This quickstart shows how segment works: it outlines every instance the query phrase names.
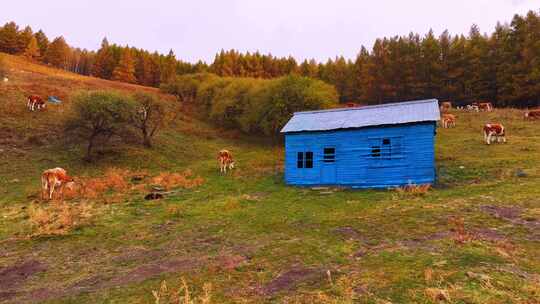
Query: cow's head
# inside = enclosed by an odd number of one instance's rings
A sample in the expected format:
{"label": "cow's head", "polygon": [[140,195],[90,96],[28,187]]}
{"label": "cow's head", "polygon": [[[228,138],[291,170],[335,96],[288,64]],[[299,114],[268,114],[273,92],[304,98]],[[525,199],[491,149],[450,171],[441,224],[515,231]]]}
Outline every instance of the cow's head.
{"label": "cow's head", "polygon": [[235,162],[234,161],[230,161],[229,165],[228,163],[229,169],[233,169],[235,166]]}

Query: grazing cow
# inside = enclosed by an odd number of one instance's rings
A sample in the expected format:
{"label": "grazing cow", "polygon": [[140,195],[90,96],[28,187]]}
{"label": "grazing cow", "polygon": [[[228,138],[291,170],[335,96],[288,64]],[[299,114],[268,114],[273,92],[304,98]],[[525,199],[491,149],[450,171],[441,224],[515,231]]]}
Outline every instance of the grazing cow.
{"label": "grazing cow", "polygon": [[452,107],[452,103],[450,102],[441,102],[440,108],[441,112],[448,112]]}
{"label": "grazing cow", "polygon": [[41,177],[42,187],[42,200],[46,192],[48,199],[52,199],[54,193],[56,189],[58,194],[59,192],[63,200],[63,191],[66,186],[70,188],[73,186],[74,179],[68,175],[66,170],[62,168],[56,167],[58,168],[48,169],[43,172]]}
{"label": "grazing cow", "polygon": [[218,152],[218,161],[220,168],[220,172],[222,173],[226,173],[228,168],[229,169],[233,169],[235,165],[235,161],[234,160],[231,152],[227,150],[223,149]]}
{"label": "grazing cow", "polygon": [[472,103],[474,104],[468,105],[466,107],[468,111],[472,111],[479,112],[479,107],[477,103]]}
{"label": "grazing cow", "polygon": [[482,102],[478,104],[478,107],[480,111],[484,111],[489,112],[493,111],[493,106],[491,102]]}
{"label": "grazing cow", "polygon": [[41,110],[39,109],[45,108],[46,104],[44,100],[39,96],[35,95],[29,95],[27,99],[27,107],[28,107],[30,111]]}
{"label": "grazing cow", "polygon": [[483,129],[484,135],[484,139],[486,142],[486,144],[490,145],[493,140],[497,140],[495,141],[500,142],[506,143],[505,133],[505,129],[503,125],[498,123],[494,123],[496,124],[486,124]]}
{"label": "grazing cow", "polygon": [[535,109],[533,110],[527,110],[524,114],[524,118],[527,119],[540,119],[540,109]]}
{"label": "grazing cow", "polygon": [[456,117],[452,114],[443,114],[441,119],[442,127],[445,128],[455,127],[456,123]]}

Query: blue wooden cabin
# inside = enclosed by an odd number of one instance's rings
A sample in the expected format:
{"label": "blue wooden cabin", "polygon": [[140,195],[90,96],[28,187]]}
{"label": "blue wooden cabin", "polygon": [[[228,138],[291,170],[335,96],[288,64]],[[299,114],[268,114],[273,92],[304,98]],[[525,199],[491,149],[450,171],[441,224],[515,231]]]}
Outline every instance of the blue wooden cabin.
{"label": "blue wooden cabin", "polygon": [[285,182],[290,185],[305,186],[327,185],[360,188],[385,188],[413,184],[433,184],[435,180],[435,154],[434,150],[436,129],[436,123],[440,117],[438,100],[433,99],[371,106],[302,112],[296,112],[281,131],[285,136]]}

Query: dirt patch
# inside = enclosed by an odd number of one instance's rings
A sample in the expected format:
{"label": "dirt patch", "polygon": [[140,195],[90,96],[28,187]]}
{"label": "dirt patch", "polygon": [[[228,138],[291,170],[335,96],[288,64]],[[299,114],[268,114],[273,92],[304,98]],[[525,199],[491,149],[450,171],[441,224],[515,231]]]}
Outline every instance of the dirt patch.
{"label": "dirt patch", "polygon": [[417,237],[405,240],[399,241],[398,244],[411,249],[424,249],[432,251],[436,249],[435,247],[427,244],[426,243],[430,241],[442,240],[450,237],[452,232],[446,231],[441,231]]}
{"label": "dirt patch", "polygon": [[201,262],[200,260],[181,259],[172,259],[150,264],[140,266],[125,274],[114,278],[102,287],[111,287],[135,283],[139,283],[145,280],[159,275],[176,272],[186,271],[194,269],[200,266]]}
{"label": "dirt patch", "polygon": [[68,287],[60,289],[55,289],[43,288],[27,292],[19,302],[31,301],[44,301],[69,296],[75,296],[83,292],[94,292],[111,288],[135,283],[139,283],[163,274],[193,270],[202,264],[203,259],[196,260],[190,259],[167,259],[147,264],[137,267],[127,272],[115,276],[111,278],[99,275],[83,279]]}
{"label": "dirt patch", "polygon": [[495,217],[508,220],[519,218],[522,212],[522,209],[518,207],[504,207],[489,205],[485,205],[480,207],[481,210]]}
{"label": "dirt patch", "polygon": [[353,228],[348,226],[344,226],[346,227],[340,227],[333,230],[333,232],[337,234],[342,238],[346,240],[350,240],[365,241],[365,239],[360,232]]}
{"label": "dirt patch", "polygon": [[307,268],[299,266],[295,266],[287,271],[281,274],[265,285],[261,290],[263,295],[268,296],[272,296],[278,293],[286,291],[291,291],[297,288],[298,285],[302,283],[316,282],[322,280],[324,277],[324,271],[319,269]]}
{"label": "dirt patch", "polygon": [[9,293],[9,289],[15,287],[29,278],[34,275],[41,272],[45,271],[46,269],[45,265],[38,261],[34,260],[29,260],[1,269],[0,270],[0,286]]}
{"label": "dirt patch", "polygon": [[238,268],[248,263],[249,258],[246,257],[241,255],[233,254],[224,254],[219,257],[217,262],[220,269],[230,271]]}
{"label": "dirt patch", "polygon": [[128,263],[141,262],[151,260],[155,260],[162,257],[164,254],[164,252],[159,250],[150,250],[143,248],[128,248],[125,253],[115,257],[113,259],[114,262],[123,264],[124,263]]}
{"label": "dirt patch", "polygon": [[530,217],[522,218],[521,216],[523,209],[518,207],[503,207],[488,205],[480,207],[481,210],[497,218],[503,219],[508,221],[516,225],[521,225],[533,230],[540,228],[540,220],[535,218]]}
{"label": "dirt patch", "polygon": [[506,240],[506,236],[503,234],[494,229],[486,228],[482,228],[480,229],[476,229],[471,232],[471,233],[475,239],[493,242],[501,241]]}

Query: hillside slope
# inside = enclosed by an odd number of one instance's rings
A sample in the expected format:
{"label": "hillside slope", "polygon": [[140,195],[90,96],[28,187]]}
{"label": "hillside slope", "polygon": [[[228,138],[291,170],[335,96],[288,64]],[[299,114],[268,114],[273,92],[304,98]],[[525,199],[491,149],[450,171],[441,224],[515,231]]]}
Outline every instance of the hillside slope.
{"label": "hillside slope", "polygon": [[[357,191],[338,189],[316,190],[287,187],[282,182],[283,149],[234,133],[218,130],[184,114],[165,132],[159,135],[153,150],[120,143],[105,151],[100,160],[92,164],[81,161],[80,146],[65,143],[54,129],[69,107],[69,94],[76,88],[113,88],[126,91],[151,89],[77,76],[24,62],[21,58],[9,57],[13,75],[7,86],[0,86],[0,130],[0,243],[0,303],[156,303],[152,291],[158,291],[164,279],[169,289],[184,295],[179,278],[186,279],[192,297],[211,295],[210,303],[435,303],[448,296],[451,303],[537,303],[540,296],[540,150],[540,124],[523,120],[519,110],[502,109],[489,113],[458,113],[457,128],[438,130],[436,151],[439,185],[427,193],[415,195],[401,191]],[[76,193],[66,202],[44,202],[39,199],[39,176],[43,169],[62,166],[87,187],[85,192]],[[66,99],[66,103],[38,113],[29,113],[20,98],[29,93],[54,94]],[[507,126],[508,144],[484,145],[480,129],[487,121],[501,121]],[[215,155],[221,147],[233,150],[238,167],[226,176],[218,173]],[[144,196],[158,185],[171,192],[162,200],[145,200]],[[169,303],[167,293],[163,288],[160,303]],[[45,140],[31,139],[37,133],[47,135]]]}

